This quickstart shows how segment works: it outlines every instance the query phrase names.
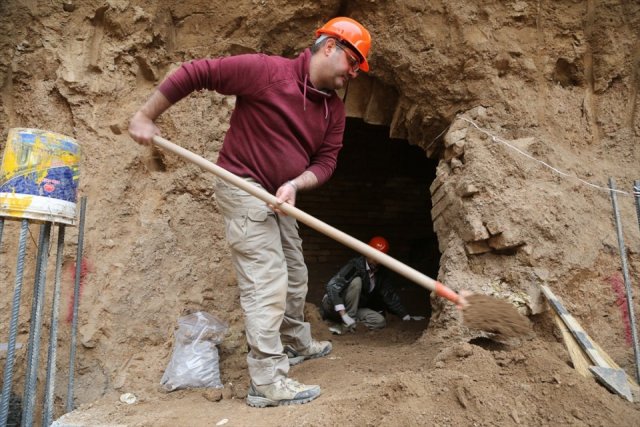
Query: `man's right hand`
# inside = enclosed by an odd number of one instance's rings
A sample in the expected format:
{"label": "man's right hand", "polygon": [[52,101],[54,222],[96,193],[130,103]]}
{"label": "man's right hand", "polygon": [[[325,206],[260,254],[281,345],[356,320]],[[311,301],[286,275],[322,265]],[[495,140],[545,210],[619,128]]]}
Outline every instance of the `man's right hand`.
{"label": "man's right hand", "polygon": [[357,322],[346,313],[340,315],[344,324],[347,328],[353,328],[355,324]]}
{"label": "man's right hand", "polygon": [[160,135],[160,131],[153,121],[141,111],[137,111],[130,121],[128,130],[131,137],[133,139],[141,145],[152,145],[153,136]]}
{"label": "man's right hand", "polygon": [[157,89],[142,107],[135,113],[130,122],[128,131],[131,137],[140,144],[145,145],[151,145],[153,142],[153,136],[160,135],[160,131],[154,122],[171,104],[165,96]]}

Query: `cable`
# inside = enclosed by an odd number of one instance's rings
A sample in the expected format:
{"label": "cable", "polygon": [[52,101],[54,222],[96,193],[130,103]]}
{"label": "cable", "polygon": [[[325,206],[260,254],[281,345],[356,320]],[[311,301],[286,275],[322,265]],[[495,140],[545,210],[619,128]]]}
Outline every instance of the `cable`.
{"label": "cable", "polygon": [[505,145],[526,157],[539,163],[550,169],[560,175],[580,181],[582,183],[594,188],[605,191],[608,193],[613,191],[625,196],[638,195],[640,193],[636,192],[631,193],[624,191],[601,186],[589,182],[580,178],[573,176],[554,167],[541,160],[537,159],[529,154],[510,144],[506,141],[481,128],[473,121],[462,116],[457,116],[461,119],[469,123],[481,132],[489,136],[493,141],[501,143]]}

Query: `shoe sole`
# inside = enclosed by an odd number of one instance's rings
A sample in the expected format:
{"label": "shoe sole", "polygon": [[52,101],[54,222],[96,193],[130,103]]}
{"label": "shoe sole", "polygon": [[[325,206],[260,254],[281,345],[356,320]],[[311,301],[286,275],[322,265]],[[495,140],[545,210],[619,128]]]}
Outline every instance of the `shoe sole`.
{"label": "shoe sole", "polygon": [[295,357],[290,357],[288,358],[289,364],[290,366],[294,366],[299,364],[305,361],[305,360],[304,356],[299,356]]}
{"label": "shoe sole", "polygon": [[303,404],[310,402],[316,398],[321,394],[319,392],[318,394],[302,399],[280,400],[275,400],[269,399],[265,397],[253,396],[247,396],[246,402],[248,406],[259,408],[269,407],[284,406]]}

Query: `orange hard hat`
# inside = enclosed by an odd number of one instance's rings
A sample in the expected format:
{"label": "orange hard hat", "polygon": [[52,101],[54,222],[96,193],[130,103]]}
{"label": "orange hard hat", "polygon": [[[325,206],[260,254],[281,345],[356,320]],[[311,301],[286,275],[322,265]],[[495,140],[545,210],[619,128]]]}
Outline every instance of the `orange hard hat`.
{"label": "orange hard hat", "polygon": [[389,244],[385,238],[378,236],[374,236],[369,242],[369,246],[370,246],[386,254],[389,250]]}
{"label": "orange hard hat", "polygon": [[329,21],[316,31],[316,37],[323,35],[334,37],[351,49],[359,56],[360,64],[360,70],[365,72],[369,71],[369,66],[367,59],[371,44],[371,38],[370,34],[366,28],[356,21],[350,18],[344,17],[336,17]]}

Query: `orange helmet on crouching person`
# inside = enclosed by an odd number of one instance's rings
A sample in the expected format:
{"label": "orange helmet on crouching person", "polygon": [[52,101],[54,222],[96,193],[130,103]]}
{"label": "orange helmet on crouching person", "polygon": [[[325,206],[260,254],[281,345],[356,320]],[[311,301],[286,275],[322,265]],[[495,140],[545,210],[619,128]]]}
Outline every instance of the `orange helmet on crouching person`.
{"label": "orange helmet on crouching person", "polygon": [[354,51],[358,55],[360,71],[369,72],[369,65],[367,59],[371,44],[371,38],[370,34],[366,28],[356,21],[350,18],[344,17],[337,17],[329,21],[316,31],[316,38],[323,35],[336,38],[340,42]]}
{"label": "orange helmet on crouching person", "polygon": [[386,254],[388,253],[389,249],[389,245],[386,239],[382,237],[378,236],[372,238],[369,242],[369,246],[370,246]]}

